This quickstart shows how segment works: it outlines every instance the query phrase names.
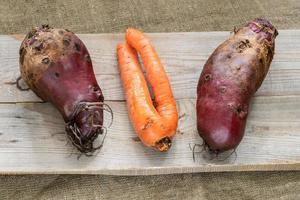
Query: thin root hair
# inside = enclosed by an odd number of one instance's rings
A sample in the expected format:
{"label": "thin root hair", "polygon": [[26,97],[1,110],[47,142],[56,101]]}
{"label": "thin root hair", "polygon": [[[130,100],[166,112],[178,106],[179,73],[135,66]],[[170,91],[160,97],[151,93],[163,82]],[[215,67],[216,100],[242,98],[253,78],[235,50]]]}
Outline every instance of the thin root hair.
{"label": "thin root hair", "polygon": [[16,80],[16,81],[9,82],[5,82],[5,84],[14,85],[16,85],[17,89],[19,89],[21,91],[27,91],[31,89],[29,87],[25,88],[22,87],[20,83],[20,80],[22,80],[22,78],[20,75]]}

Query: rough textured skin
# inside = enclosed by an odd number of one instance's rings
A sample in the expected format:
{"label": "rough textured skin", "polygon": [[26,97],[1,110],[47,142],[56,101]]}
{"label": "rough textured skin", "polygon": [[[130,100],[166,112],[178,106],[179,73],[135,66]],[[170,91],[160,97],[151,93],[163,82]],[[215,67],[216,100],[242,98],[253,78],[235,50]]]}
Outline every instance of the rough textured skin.
{"label": "rough textured skin", "polygon": [[40,97],[44,100],[50,102],[59,110],[67,124],[66,129],[68,135],[74,144],[81,152],[86,153],[92,152],[95,148],[93,146],[93,142],[102,131],[103,117],[103,96],[100,88],[97,83],[93,70],[92,63],[88,52],[85,46],[79,38],[70,31],[62,29],[54,29],[44,24],[44,26],[36,28],[29,32],[22,43],[20,49],[20,67],[21,75],[31,89]]}
{"label": "rough textured skin", "polygon": [[200,76],[197,89],[197,125],[198,131],[205,143],[211,151],[217,153],[236,148],[243,137],[251,98],[262,83],[267,73],[274,54],[275,40],[278,33],[272,24],[266,20],[262,19],[255,19],[242,28],[235,30],[233,35],[218,47],[212,54],[207,61]]}

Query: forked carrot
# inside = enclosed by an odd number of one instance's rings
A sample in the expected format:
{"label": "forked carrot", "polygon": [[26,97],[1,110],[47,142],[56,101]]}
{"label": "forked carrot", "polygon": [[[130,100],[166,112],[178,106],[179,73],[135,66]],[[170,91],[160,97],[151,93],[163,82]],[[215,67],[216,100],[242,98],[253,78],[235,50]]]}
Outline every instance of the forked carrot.
{"label": "forked carrot", "polygon": [[[148,39],[138,30],[131,28],[126,31],[126,44],[122,44],[118,45],[117,50],[120,74],[125,92],[129,115],[135,131],[143,143],[160,151],[167,151],[171,146],[171,140],[176,132],[178,121],[178,115],[176,107],[176,103],[174,99],[169,81],[165,71],[156,52]],[[153,90],[156,106],[154,106],[148,89],[147,84],[139,63],[136,51],[141,55],[149,82]]]}

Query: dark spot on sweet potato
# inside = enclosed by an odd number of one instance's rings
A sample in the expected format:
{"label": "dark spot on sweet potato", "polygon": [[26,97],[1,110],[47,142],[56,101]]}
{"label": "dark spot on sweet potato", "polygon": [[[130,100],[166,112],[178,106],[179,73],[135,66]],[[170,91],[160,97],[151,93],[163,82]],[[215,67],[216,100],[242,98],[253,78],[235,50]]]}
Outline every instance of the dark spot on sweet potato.
{"label": "dark spot on sweet potato", "polygon": [[229,53],[227,56],[228,59],[231,59],[231,55]]}
{"label": "dark spot on sweet potato", "polygon": [[206,74],[204,78],[206,82],[210,81],[212,79],[212,75],[210,74]]}
{"label": "dark spot on sweet potato", "polygon": [[46,57],[47,58],[43,58],[42,61],[43,64],[49,64],[50,60],[50,59]]}
{"label": "dark spot on sweet potato", "polygon": [[76,43],[75,44],[75,48],[79,53],[81,51],[81,47],[80,44]]}
{"label": "dark spot on sweet potato", "polygon": [[240,104],[236,109],[236,112],[241,119],[245,118],[247,115],[247,111],[245,109],[244,110]]}
{"label": "dark spot on sweet potato", "polygon": [[263,59],[261,58],[260,57],[259,61],[261,65],[265,64],[263,63]]}
{"label": "dark spot on sweet potato", "polygon": [[66,47],[70,45],[70,40],[68,39],[63,39],[63,43],[65,47],[66,45]]}
{"label": "dark spot on sweet potato", "polygon": [[241,107],[238,107],[237,109],[237,113],[240,113],[242,111]]}
{"label": "dark spot on sweet potato", "polygon": [[227,89],[226,90],[226,86],[221,86],[220,88],[220,92],[224,94],[225,93]]}
{"label": "dark spot on sweet potato", "polygon": [[238,52],[241,53],[247,48],[251,48],[252,46],[249,40],[247,39],[245,40],[243,40],[238,43],[237,48]]}
{"label": "dark spot on sweet potato", "polygon": [[17,139],[13,139],[8,141],[11,143],[17,143],[19,141]]}
{"label": "dark spot on sweet potato", "polygon": [[63,36],[64,32],[63,30],[59,30],[58,32],[61,36],[62,34]]}
{"label": "dark spot on sweet potato", "polygon": [[71,37],[69,35],[65,35],[63,38],[63,45],[65,46],[69,46],[71,42]]}
{"label": "dark spot on sweet potato", "polygon": [[98,87],[96,86],[94,86],[93,89],[94,92],[97,92],[98,91]]}
{"label": "dark spot on sweet potato", "polygon": [[91,59],[89,55],[87,53],[84,57],[84,62],[91,62]]}
{"label": "dark spot on sweet potato", "polygon": [[23,65],[25,54],[26,56],[26,50],[22,47],[19,52],[20,56],[20,64]]}
{"label": "dark spot on sweet potato", "polygon": [[54,75],[56,78],[59,78],[60,74],[57,72],[55,72]]}
{"label": "dark spot on sweet potato", "polygon": [[239,70],[241,69],[241,66],[237,66],[236,69]]}
{"label": "dark spot on sweet potato", "polygon": [[15,118],[23,118],[21,116],[17,115],[16,114]]}

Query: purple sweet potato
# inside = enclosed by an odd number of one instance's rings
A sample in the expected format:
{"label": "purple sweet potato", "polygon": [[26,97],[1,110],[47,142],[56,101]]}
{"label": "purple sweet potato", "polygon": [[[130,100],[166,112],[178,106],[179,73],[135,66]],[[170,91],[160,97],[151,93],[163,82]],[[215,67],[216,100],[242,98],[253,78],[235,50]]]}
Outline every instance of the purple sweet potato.
{"label": "purple sweet potato", "polygon": [[207,61],[200,76],[197,89],[197,126],[200,137],[201,136],[211,152],[218,153],[231,149],[235,149],[243,138],[250,102],[254,94],[261,85],[267,73],[274,54],[275,43],[275,39],[278,33],[274,26],[268,21],[264,19],[256,19],[235,31],[233,35],[219,46],[212,54]]}
{"label": "purple sweet potato", "polygon": [[43,26],[34,29],[28,33],[21,45],[20,50],[20,65],[21,77],[38,96],[45,101],[51,102],[61,113],[66,123],[66,132],[72,142],[80,152],[87,153],[91,153],[96,149],[93,145],[94,140],[98,137],[99,134],[103,134],[103,106],[104,97],[94,75],[91,59],[87,49],[81,40],[73,33],[67,30],[61,29],[55,29],[43,24]]}

